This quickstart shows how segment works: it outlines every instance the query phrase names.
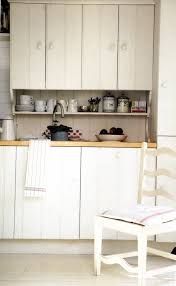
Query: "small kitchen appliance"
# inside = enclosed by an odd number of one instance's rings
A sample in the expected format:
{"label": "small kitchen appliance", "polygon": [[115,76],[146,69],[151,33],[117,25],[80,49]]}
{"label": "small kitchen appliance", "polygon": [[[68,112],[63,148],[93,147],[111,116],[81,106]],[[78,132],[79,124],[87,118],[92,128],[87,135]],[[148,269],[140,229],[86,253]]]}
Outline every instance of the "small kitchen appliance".
{"label": "small kitchen appliance", "polygon": [[0,127],[1,140],[15,140],[15,132],[14,123],[13,119],[3,119],[2,122],[2,127]]}

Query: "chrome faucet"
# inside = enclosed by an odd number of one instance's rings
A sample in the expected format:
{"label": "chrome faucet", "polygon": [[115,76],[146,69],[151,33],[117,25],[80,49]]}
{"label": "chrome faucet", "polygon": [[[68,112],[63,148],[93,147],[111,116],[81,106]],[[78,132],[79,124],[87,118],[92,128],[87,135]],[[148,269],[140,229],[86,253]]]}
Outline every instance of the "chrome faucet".
{"label": "chrome faucet", "polygon": [[64,118],[64,110],[63,105],[59,102],[57,100],[55,107],[54,105],[53,114],[52,120],[53,124],[59,121],[56,120],[56,116],[57,106],[60,106],[61,112],[61,118]]}

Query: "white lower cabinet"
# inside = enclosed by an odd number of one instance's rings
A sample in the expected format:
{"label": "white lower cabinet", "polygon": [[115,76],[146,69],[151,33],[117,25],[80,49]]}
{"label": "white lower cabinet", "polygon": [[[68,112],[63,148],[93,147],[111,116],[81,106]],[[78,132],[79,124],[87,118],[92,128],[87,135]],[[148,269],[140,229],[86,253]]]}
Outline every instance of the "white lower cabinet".
{"label": "white lower cabinet", "polygon": [[15,238],[38,239],[79,239],[79,215],[80,193],[80,148],[70,147],[51,147],[50,152],[50,159],[47,168],[47,176],[48,186],[45,198],[28,198],[24,197],[24,190],[28,147],[17,147],[16,183],[15,221]]}
{"label": "white lower cabinet", "polygon": [[[164,176],[160,176],[157,180],[157,188],[162,188],[169,191],[170,193],[175,195],[176,189],[175,180],[170,179]],[[171,170],[176,170],[176,159],[169,156],[164,155],[159,158],[158,157],[157,166],[159,169],[163,168],[167,168]],[[158,137],[158,147],[167,146],[176,149],[176,137]],[[157,241],[162,242],[176,242],[176,232],[170,232],[172,233],[157,235]],[[175,207],[175,202],[173,202],[163,197],[158,197],[157,200],[157,205],[163,205],[168,206]]]}
{"label": "white lower cabinet", "polygon": [[16,151],[16,147],[0,147],[0,238],[3,239],[9,239],[13,238],[14,230],[14,213],[15,191],[15,169]]}
{"label": "white lower cabinet", "polygon": [[[139,149],[117,148],[83,148],[82,155],[81,184],[81,207],[80,230],[80,238],[86,239],[90,239],[94,237],[93,231],[94,221],[94,216],[99,213],[101,213],[109,209],[114,210],[127,208],[136,202],[137,196],[138,173],[139,163]],[[113,232],[104,232],[104,238],[115,239],[120,238],[120,234]]]}

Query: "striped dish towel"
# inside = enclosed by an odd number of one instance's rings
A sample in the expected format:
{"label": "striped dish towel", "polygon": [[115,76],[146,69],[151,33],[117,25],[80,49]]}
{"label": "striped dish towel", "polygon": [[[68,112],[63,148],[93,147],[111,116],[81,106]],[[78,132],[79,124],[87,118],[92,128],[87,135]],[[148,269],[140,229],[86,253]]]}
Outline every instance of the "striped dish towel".
{"label": "striped dish towel", "polygon": [[24,193],[25,197],[43,197],[46,192],[46,187],[47,181],[46,183],[47,174],[46,169],[47,171],[47,167],[49,148],[49,144],[50,140],[31,140],[29,146],[27,164],[26,176],[25,185],[25,189]]}

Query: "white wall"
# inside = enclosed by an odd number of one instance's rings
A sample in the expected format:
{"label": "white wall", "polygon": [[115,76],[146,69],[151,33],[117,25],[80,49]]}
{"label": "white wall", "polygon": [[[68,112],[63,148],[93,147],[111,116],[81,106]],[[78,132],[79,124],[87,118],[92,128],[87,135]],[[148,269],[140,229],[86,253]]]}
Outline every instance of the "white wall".
{"label": "white wall", "polygon": [[9,54],[10,50],[10,42],[3,39],[2,39],[0,35],[0,119],[7,118],[11,113],[10,94],[10,58]]}

